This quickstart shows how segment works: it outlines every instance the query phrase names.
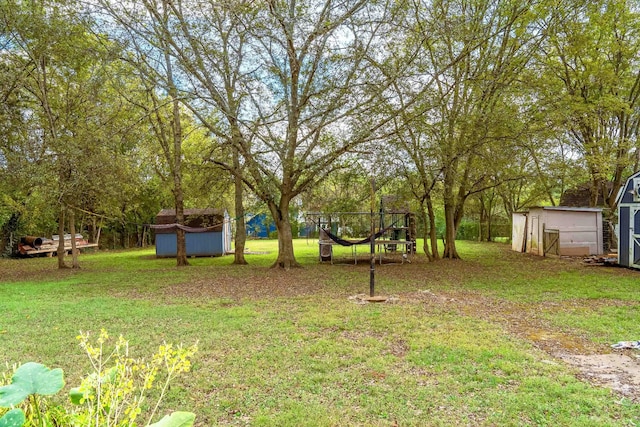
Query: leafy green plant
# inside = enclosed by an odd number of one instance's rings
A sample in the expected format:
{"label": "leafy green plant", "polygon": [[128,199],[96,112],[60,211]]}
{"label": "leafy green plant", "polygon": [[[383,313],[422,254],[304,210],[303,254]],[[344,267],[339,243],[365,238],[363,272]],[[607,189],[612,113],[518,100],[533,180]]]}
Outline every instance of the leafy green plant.
{"label": "leafy green plant", "polygon": [[195,419],[195,415],[193,413],[176,411],[178,412],[173,412],[173,413],[162,418],[159,422],[155,423],[148,427],[189,427],[193,425]]}
{"label": "leafy green plant", "polygon": [[0,420],[0,427],[20,427],[25,423],[26,419],[24,412],[20,409],[14,409],[7,412]]}
{"label": "leafy green plant", "polygon": [[190,360],[197,350],[197,344],[187,347],[163,344],[149,362],[129,357],[128,343],[121,335],[116,341],[111,350],[107,351],[105,345],[109,340],[108,332],[102,330],[95,345],[91,343],[89,334],[82,334],[77,338],[90,359],[94,371],[83,379],[80,386],[70,390],[70,402],[80,407],[48,407],[47,401],[42,397],[54,395],[64,387],[63,370],[51,369],[39,363],[29,362],[16,369],[11,378],[11,383],[0,387],[0,408],[13,408],[0,417],[0,427],[46,427],[50,425],[62,425],[96,427],[132,427],[138,425],[136,421],[151,390],[157,389],[157,397],[145,425],[149,427],[192,427],[195,420],[195,414],[188,412],[174,412],[151,424],[171,381],[180,373],[189,371],[191,365]]}
{"label": "leafy green plant", "polygon": [[[187,348],[170,344],[162,344],[149,362],[129,357],[128,342],[121,336],[116,340],[112,349],[106,352],[105,345],[109,339],[108,333],[103,329],[96,341],[95,345],[91,343],[89,334],[79,334],[80,344],[90,359],[94,372],[83,379],[81,385],[70,392],[71,401],[83,407],[77,414],[83,425],[114,427],[135,425],[135,421],[142,410],[142,405],[146,402],[149,391],[155,388],[159,389],[159,395],[145,425],[157,426],[187,426],[184,420],[190,418],[183,412],[154,424],[150,424],[171,381],[180,373],[189,371],[191,365],[190,360],[197,350],[197,344]],[[160,374],[164,374],[162,382],[157,384],[156,380]]]}
{"label": "leafy green plant", "polygon": [[[37,418],[37,426],[44,426],[46,425],[37,395],[44,396],[54,395],[64,387],[63,371],[60,369],[50,369],[40,363],[29,362],[19,367],[13,375],[11,384],[0,387],[0,407],[13,407],[18,405],[28,399],[34,407],[34,412]],[[7,413],[0,419],[0,423],[7,422],[7,425],[22,425],[17,423],[22,419],[22,423],[24,424],[26,418],[22,409],[15,409]],[[22,412],[22,418],[19,416]]]}

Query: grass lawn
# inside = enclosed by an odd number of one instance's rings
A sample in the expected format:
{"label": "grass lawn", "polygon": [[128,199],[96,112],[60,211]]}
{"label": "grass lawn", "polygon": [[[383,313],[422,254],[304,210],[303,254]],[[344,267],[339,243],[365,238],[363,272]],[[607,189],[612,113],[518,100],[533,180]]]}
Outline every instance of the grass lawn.
{"label": "grass lawn", "polygon": [[155,259],[153,248],[81,255],[81,270],[57,270],[55,258],[0,260],[0,365],[36,361],[64,369],[68,391],[90,368],[76,340],[79,331],[107,330],[113,335],[125,335],[135,356],[150,355],[163,341],[188,344],[200,342],[192,371],[175,380],[159,413],[181,410],[194,411],[198,426],[233,425],[272,426],[437,426],[468,425],[631,426],[640,423],[639,395],[624,396],[586,381],[583,374],[557,357],[562,352],[589,354],[610,352],[610,343],[640,338],[640,311],[639,272],[620,268],[588,267],[574,260],[535,257],[511,252],[507,245],[458,242],[463,260],[428,263],[419,255],[409,264],[376,266],[376,292],[392,297],[384,304],[362,304],[357,295],[369,292],[369,263],[318,264],[317,243],[301,239],[295,242],[297,256],[304,268],[287,271],[269,269],[278,249],[276,241],[248,241],[248,250],[262,254],[247,255],[250,266],[232,266],[232,257],[190,259],[192,266],[178,270],[173,259]]}

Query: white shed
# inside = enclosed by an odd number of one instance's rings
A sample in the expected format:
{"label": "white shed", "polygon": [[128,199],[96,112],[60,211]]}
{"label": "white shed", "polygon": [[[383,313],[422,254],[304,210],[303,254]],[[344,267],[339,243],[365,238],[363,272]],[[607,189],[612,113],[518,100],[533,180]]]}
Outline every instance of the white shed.
{"label": "white shed", "polygon": [[589,208],[563,207],[538,207],[530,208],[528,212],[513,214],[512,250],[516,251],[525,252],[543,256],[549,254],[573,256],[598,255],[603,253],[603,237],[602,208]]}

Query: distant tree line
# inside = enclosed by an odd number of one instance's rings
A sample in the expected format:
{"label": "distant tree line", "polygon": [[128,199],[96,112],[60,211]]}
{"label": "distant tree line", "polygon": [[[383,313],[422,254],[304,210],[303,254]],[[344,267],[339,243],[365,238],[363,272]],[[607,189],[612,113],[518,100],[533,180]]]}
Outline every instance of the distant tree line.
{"label": "distant tree line", "polygon": [[[261,209],[270,213],[277,230],[279,249],[275,267],[297,267],[293,247],[292,210],[368,210],[372,179],[378,196],[385,193],[403,196],[418,214],[428,259],[459,258],[454,239],[465,218],[485,224],[508,222],[513,212],[538,204],[557,205],[563,191],[587,182],[592,206],[601,199],[609,212],[615,212],[615,197],[625,178],[639,167],[638,145],[640,78],[640,9],[636,3],[622,0],[374,0],[151,0],[79,2],[72,0],[1,1],[0,8],[0,243],[3,250],[19,235],[81,230],[94,240],[105,233],[111,247],[141,244],[147,240],[145,227],[162,207],[174,207],[181,223],[185,207],[226,207],[236,220],[236,263],[244,263],[245,211]],[[179,234],[178,266],[187,264],[183,235]],[[491,239],[491,232],[478,230],[478,239]]]}

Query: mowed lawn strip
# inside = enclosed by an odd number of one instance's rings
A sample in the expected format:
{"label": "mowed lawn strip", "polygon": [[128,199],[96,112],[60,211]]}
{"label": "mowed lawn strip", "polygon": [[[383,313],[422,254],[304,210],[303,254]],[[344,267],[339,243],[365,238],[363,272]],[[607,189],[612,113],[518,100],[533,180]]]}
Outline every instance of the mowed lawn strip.
{"label": "mowed lawn strip", "polygon": [[[198,425],[506,425],[631,425],[639,419],[640,407],[603,388],[578,380],[574,371],[533,346],[527,339],[513,334],[487,308],[520,305],[533,307],[539,318],[564,331],[593,338],[594,346],[633,337],[640,317],[634,309],[639,300],[633,284],[638,273],[622,269],[587,268],[577,262],[511,253],[505,245],[461,243],[462,260],[427,263],[416,257],[410,265],[384,265],[376,269],[377,291],[391,297],[391,303],[361,305],[355,295],[368,293],[368,264],[318,264],[316,244],[302,240],[295,242],[303,268],[285,272],[267,268],[275,258],[276,241],[248,242],[251,251],[272,253],[247,256],[251,266],[230,266],[231,257],[191,259],[192,267],[178,270],[171,259],[155,259],[152,249],[82,255],[80,271],[57,271],[53,259],[0,260],[0,364],[36,361],[64,369],[69,390],[89,368],[75,338],[79,330],[97,332],[102,328],[129,339],[134,356],[149,356],[163,341],[189,344],[200,341],[193,371],[175,381],[160,412],[183,409],[196,412]],[[471,304],[471,300],[489,302],[482,308]]]}

